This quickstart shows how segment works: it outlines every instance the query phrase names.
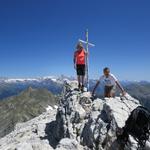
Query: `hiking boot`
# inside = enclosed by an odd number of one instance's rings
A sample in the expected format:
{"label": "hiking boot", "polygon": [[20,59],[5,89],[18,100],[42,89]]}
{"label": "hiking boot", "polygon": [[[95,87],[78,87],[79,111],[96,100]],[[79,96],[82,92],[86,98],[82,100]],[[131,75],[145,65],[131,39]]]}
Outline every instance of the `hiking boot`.
{"label": "hiking boot", "polygon": [[84,92],[84,85],[81,86],[81,91]]}
{"label": "hiking boot", "polygon": [[78,89],[80,92],[81,88],[81,84],[78,84]]}

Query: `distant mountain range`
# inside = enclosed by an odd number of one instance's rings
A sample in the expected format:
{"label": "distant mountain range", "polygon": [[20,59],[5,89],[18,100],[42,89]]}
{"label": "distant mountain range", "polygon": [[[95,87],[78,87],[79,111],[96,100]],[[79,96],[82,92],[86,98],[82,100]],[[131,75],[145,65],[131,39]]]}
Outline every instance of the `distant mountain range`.
{"label": "distant mountain range", "polygon": [[[48,77],[29,79],[15,79],[1,78],[0,81],[0,121],[0,137],[1,137],[7,134],[12,131],[16,123],[21,122],[23,122],[31,119],[45,111],[46,107],[51,106],[57,105],[58,100],[60,95],[62,91],[63,85],[65,80],[74,80],[74,78],[64,77],[66,76],[63,76],[59,77]],[[142,105],[146,107],[150,110],[150,82],[143,81],[139,82],[126,81],[122,81],[122,84],[128,93],[132,96],[139,100]],[[97,90],[97,95],[102,96],[103,92],[103,86],[99,86]],[[90,80],[90,90],[92,90],[96,82],[96,80]]]}
{"label": "distant mountain range", "polygon": [[54,94],[60,94],[62,90],[62,85],[64,80],[68,78],[64,76],[58,77],[48,76],[50,77],[37,78],[33,78],[17,79],[1,78],[0,79],[0,99],[3,99],[11,96],[16,95],[28,88],[28,87],[37,88],[37,89],[42,88],[48,89],[50,91]]}
{"label": "distant mountain range", "polygon": [[[63,76],[57,77],[51,76],[39,78],[32,78],[18,79],[0,78],[0,100],[8,97],[16,95],[23,91],[29,87],[31,87],[37,89],[43,88],[47,89],[53,93],[53,94],[58,95],[56,94],[61,94],[63,85],[63,82],[66,80],[74,80],[74,78],[72,77],[68,77],[61,75]],[[143,105],[146,105],[150,100],[150,82],[144,81],[136,82],[138,81],[121,81],[122,85],[123,85],[127,92],[136,98],[140,100]],[[99,86],[97,92],[98,95],[102,95],[103,91],[103,86]],[[94,85],[95,85],[96,81],[91,79],[90,82],[90,90],[92,90]],[[150,106],[149,103],[148,106]]]}
{"label": "distant mountain range", "polygon": [[139,100],[142,105],[146,107],[150,110],[150,83],[148,82],[143,81],[141,82],[135,82],[131,84],[125,86],[126,91],[134,97]]}
{"label": "distant mountain range", "polygon": [[30,87],[24,91],[20,93],[20,94],[16,96],[12,96],[8,98],[4,99],[0,101],[0,138],[11,132],[14,128],[17,123],[20,122],[24,122],[29,120],[39,115],[43,112],[46,111],[46,108],[56,107],[54,106],[57,105],[58,101],[58,97],[55,96],[50,92],[46,89],[34,89]]}

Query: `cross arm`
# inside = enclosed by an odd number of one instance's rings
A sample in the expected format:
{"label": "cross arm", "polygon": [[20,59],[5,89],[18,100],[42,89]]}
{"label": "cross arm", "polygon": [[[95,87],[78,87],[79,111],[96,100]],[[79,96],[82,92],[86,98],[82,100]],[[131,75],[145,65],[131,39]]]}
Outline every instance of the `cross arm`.
{"label": "cross arm", "polygon": [[[80,39],[79,38],[79,42],[81,42],[85,44],[87,44],[87,42]],[[88,42],[88,46],[89,45],[94,47],[95,45],[91,43]]]}

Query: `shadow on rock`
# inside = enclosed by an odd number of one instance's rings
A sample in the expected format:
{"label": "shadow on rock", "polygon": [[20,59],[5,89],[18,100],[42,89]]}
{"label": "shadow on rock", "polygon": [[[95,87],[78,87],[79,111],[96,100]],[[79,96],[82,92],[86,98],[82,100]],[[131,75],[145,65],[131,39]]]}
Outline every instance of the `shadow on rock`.
{"label": "shadow on rock", "polygon": [[46,136],[44,137],[40,137],[41,140],[43,140],[47,139],[48,140],[50,145],[54,148],[56,148],[57,145],[59,141],[59,139],[58,139],[54,136],[55,134],[57,122],[56,121],[52,121],[52,122],[46,124],[46,126],[45,130]]}
{"label": "shadow on rock", "polygon": [[57,121],[53,121],[51,122],[46,124],[45,133],[46,136],[44,137],[40,137],[41,140],[47,139],[48,140],[50,145],[54,148],[56,148],[59,142],[63,137],[64,139],[64,132],[63,121],[60,117],[60,115],[59,117],[60,113],[57,113],[56,120]]}

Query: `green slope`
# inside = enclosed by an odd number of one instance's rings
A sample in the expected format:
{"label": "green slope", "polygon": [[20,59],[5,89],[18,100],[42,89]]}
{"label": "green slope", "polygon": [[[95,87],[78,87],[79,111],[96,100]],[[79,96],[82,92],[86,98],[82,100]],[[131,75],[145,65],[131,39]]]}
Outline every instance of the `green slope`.
{"label": "green slope", "polygon": [[7,98],[2,101],[0,101],[0,137],[2,137],[9,133],[13,130],[16,123],[20,122],[24,122],[29,120],[39,115],[43,112],[44,112],[46,107],[49,105],[53,106],[56,105],[57,105],[58,100],[59,99],[46,89],[36,89],[28,88],[28,89],[19,94],[19,95]]}

